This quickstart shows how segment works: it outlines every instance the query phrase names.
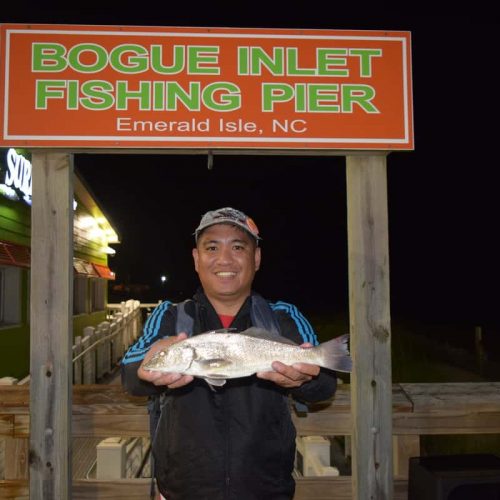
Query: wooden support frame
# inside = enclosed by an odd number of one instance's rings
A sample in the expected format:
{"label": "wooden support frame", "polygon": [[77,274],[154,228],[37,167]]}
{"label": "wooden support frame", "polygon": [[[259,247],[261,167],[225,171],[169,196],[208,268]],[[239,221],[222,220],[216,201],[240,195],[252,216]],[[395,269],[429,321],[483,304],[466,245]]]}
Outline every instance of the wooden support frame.
{"label": "wooden support frame", "polygon": [[392,434],[392,393],[389,270],[387,188],[386,157],[382,155],[365,156],[347,156],[346,168],[348,219],[349,293],[351,348],[354,366],[351,378],[352,391],[353,499],[391,499],[393,495]]}
{"label": "wooden support frame", "polygon": [[[31,498],[71,498],[71,376],[72,286],[73,156],[66,152],[34,151],[32,156],[33,172],[31,318],[31,346],[30,437],[29,462]],[[351,346],[354,363],[352,378],[353,498],[391,499],[393,494],[392,435],[392,400],[387,197],[386,155],[377,153],[362,155],[348,153],[346,166],[348,218],[349,287]]]}
{"label": "wooden support frame", "polygon": [[34,151],[32,155],[32,172],[31,277],[30,414],[29,474],[30,478],[30,496],[31,500],[54,498],[71,499],[71,437],[72,381],[71,348],[72,344],[73,250],[73,156],[67,153]]}

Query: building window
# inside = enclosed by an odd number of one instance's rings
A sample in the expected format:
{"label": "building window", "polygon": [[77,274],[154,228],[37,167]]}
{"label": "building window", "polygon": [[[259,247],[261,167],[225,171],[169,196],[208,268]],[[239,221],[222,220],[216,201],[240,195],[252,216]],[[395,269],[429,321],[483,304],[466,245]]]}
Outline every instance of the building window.
{"label": "building window", "polygon": [[100,278],[91,278],[91,311],[101,311],[105,310],[106,306],[105,301],[106,292],[107,280]]}
{"label": "building window", "polygon": [[73,313],[74,315],[89,313],[88,287],[89,279],[86,275],[75,274],[74,278],[73,295]]}
{"label": "building window", "polygon": [[0,326],[15,325],[21,323],[21,269],[17,267],[5,266],[0,266]]}

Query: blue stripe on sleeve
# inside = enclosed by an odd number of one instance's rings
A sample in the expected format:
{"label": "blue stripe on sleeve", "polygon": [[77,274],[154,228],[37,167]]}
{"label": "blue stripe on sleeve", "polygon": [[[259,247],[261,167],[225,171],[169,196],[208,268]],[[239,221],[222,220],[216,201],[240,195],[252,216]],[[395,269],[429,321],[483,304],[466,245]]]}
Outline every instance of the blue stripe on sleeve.
{"label": "blue stripe on sleeve", "polygon": [[280,301],[269,304],[274,311],[278,310],[282,310],[286,312],[295,322],[299,332],[304,342],[308,342],[314,345],[318,345],[319,343],[316,335],[311,325],[307,319],[301,314],[297,307],[291,304]]}
{"label": "blue stripe on sleeve", "polygon": [[127,364],[139,361],[142,361],[146,353],[149,349],[152,343],[159,339],[158,334],[162,318],[172,304],[170,301],[165,301],[156,307],[147,320],[144,326],[142,335],[127,351],[122,360],[122,364]]}

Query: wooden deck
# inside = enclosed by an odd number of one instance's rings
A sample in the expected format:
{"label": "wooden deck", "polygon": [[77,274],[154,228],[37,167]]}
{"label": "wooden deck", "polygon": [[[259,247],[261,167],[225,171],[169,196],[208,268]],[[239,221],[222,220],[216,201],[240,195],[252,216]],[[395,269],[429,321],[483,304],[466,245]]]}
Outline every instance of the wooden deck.
{"label": "wooden deck", "polygon": [[[396,461],[394,488],[394,500],[407,499],[407,481],[405,477],[408,456],[419,455],[419,436],[434,434],[500,434],[500,381],[491,383],[401,384],[393,386],[393,433],[395,441]],[[84,438],[100,439],[111,436],[147,436],[149,432],[145,398],[139,398],[127,395],[119,385],[86,385],[73,387],[73,439]],[[28,498],[28,486],[25,460],[23,468],[21,451],[26,450],[29,431],[29,386],[6,386],[0,388],[0,437],[6,437],[9,450],[13,450],[17,460],[12,462],[5,481],[0,481],[0,498]],[[335,398],[327,404],[317,405],[303,418],[292,413],[299,435],[350,435],[352,427],[350,408],[350,386],[340,386]],[[147,498],[150,481],[140,479],[116,481],[104,481],[78,479],[73,482],[74,498]],[[345,476],[336,478],[304,478],[297,481],[296,499],[347,499],[352,497],[351,478]]]}

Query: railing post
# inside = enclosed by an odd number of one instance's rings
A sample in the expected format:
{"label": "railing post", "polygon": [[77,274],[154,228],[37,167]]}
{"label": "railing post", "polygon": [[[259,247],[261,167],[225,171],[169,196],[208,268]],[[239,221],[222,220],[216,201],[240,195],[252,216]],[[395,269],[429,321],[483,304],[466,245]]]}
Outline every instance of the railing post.
{"label": "railing post", "polygon": [[[103,364],[104,373],[108,373],[111,372],[112,365],[111,364],[111,339],[107,338],[107,340],[103,343],[104,361],[103,360],[104,366]],[[104,337],[109,337],[110,333],[111,333],[110,328],[110,322],[102,322],[99,326]]]}
{"label": "railing post", "polygon": [[[83,384],[95,384],[96,380],[96,356],[94,351],[91,350],[83,355]],[[93,343],[94,339],[94,327],[89,326],[83,329],[84,334],[84,338],[82,340],[82,344],[83,350],[87,349]]]}
{"label": "railing post", "polygon": [[[73,384],[82,384],[82,367],[83,363],[82,362],[82,358],[78,358],[73,364]],[[82,337],[78,335],[75,339],[75,343],[73,346],[73,358],[82,352]]]}

